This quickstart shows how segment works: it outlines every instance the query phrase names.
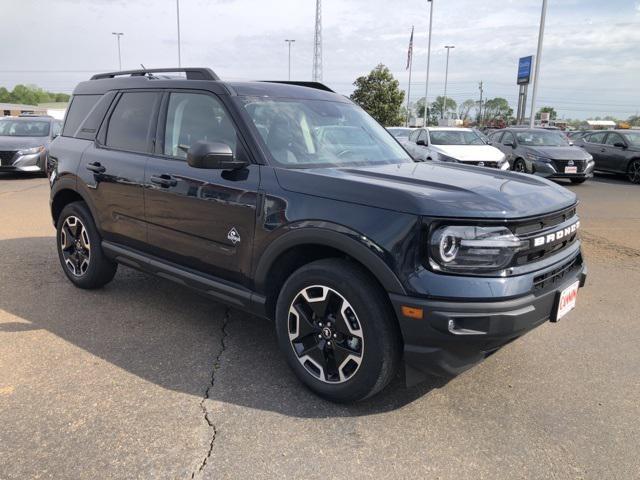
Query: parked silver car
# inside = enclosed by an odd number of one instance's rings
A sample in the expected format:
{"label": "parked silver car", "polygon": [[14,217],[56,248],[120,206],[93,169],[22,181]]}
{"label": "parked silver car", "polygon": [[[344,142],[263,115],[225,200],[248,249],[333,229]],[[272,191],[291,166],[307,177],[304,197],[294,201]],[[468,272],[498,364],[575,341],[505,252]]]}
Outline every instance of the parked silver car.
{"label": "parked silver car", "polygon": [[24,115],[26,116],[0,118],[0,172],[39,172],[47,174],[48,147],[51,141],[60,134],[62,122],[48,116]]}

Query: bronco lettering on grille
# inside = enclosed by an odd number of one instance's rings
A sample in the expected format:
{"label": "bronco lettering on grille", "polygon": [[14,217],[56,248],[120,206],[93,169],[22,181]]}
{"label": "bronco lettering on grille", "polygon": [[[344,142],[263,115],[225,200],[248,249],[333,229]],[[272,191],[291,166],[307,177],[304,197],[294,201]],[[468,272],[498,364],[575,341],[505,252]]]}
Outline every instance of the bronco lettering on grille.
{"label": "bronco lettering on grille", "polygon": [[548,234],[535,238],[533,242],[535,248],[537,247],[560,241],[566,237],[570,236],[577,231],[580,225],[579,220],[573,224],[564,228]]}

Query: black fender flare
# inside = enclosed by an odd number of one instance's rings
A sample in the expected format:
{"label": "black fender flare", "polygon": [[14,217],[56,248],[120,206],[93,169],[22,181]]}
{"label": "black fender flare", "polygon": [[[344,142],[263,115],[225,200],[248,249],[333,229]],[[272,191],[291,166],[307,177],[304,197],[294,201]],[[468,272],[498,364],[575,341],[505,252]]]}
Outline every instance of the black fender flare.
{"label": "black fender flare", "polygon": [[406,291],[396,275],[378,254],[374,253],[374,249],[383,252],[381,248],[365,237],[351,230],[339,225],[328,225],[324,221],[322,226],[307,226],[291,230],[283,234],[271,243],[260,257],[257,264],[254,277],[257,292],[265,292],[268,273],[279,256],[293,247],[304,245],[320,245],[334,248],[352,257],[370,271],[387,292],[405,295]]}
{"label": "black fender flare", "polygon": [[[50,198],[50,211],[55,227],[53,205],[56,198],[62,191],[70,191],[82,198],[82,200],[86,203],[93,218],[96,219],[95,210],[93,203],[90,199],[90,197],[86,191],[82,191],[78,187],[80,183],[75,176],[70,175],[59,178],[57,178],[51,187]],[[100,231],[100,227],[96,224],[96,225]]]}

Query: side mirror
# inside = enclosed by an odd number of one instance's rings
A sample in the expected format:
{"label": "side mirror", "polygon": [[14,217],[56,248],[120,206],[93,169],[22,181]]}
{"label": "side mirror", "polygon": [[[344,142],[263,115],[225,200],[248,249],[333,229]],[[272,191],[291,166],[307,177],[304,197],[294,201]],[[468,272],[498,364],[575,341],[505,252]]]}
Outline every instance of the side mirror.
{"label": "side mirror", "polygon": [[570,141],[568,142],[569,146],[574,146],[574,145],[573,141]]}
{"label": "side mirror", "polygon": [[422,146],[426,146],[426,144],[424,140],[423,139],[419,139],[416,141],[416,145]]}
{"label": "side mirror", "polygon": [[622,148],[624,149],[628,147],[627,146],[625,143],[621,142],[616,142],[612,145],[615,147]]}
{"label": "side mirror", "polygon": [[226,143],[199,141],[191,145],[187,152],[187,161],[188,165],[194,168],[205,169],[234,170],[246,167],[248,163],[236,159],[230,147]]}

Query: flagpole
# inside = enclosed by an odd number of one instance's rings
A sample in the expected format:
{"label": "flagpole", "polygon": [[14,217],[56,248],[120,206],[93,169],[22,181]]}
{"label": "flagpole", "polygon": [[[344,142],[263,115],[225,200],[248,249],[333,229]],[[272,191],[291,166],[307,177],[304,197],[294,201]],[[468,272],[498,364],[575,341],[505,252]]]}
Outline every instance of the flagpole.
{"label": "flagpole", "polygon": [[430,65],[431,43],[432,24],[433,12],[433,0],[427,0],[430,5],[429,25],[428,38],[427,62],[426,75],[425,93],[424,118],[424,127],[428,126],[427,125],[428,109],[428,99],[429,81]]}
{"label": "flagpole", "polygon": [[406,126],[409,127],[410,117],[410,98],[411,84],[412,72],[413,50],[413,40],[414,26],[412,26],[412,30],[409,49],[409,81],[407,91],[407,109]]}

